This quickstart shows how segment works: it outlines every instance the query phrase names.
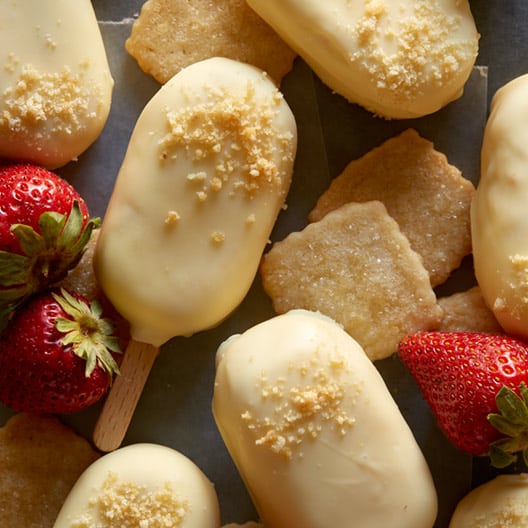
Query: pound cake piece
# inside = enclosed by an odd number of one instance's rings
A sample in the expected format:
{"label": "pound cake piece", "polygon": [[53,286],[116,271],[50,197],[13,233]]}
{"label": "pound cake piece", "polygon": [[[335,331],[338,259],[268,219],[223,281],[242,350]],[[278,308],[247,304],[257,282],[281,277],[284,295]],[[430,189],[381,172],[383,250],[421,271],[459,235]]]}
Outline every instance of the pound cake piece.
{"label": "pound cake piece", "polygon": [[191,64],[209,58],[218,56],[229,58],[254,65],[267,72],[278,85],[292,67],[296,53],[246,4],[245,0],[148,0],[142,7],[140,15],[133,25],[131,33],[125,44],[126,49],[130,55],[136,59],[141,69],[163,84],[182,69]]}
{"label": "pound cake piece", "polygon": [[350,335],[358,341],[372,360],[383,359],[396,351],[399,340],[407,334],[437,327],[442,317],[442,311],[437,302],[419,255],[411,249],[409,242],[381,202],[380,201],[346,204],[325,216],[322,220],[308,225],[303,231],[292,233],[282,241],[275,243],[263,259],[260,270],[264,289],[271,298],[276,313],[284,313],[296,307],[324,313],[340,323]]}
{"label": "pound cake piece", "polygon": [[0,430],[0,519],[2,528],[51,528],[64,501],[70,490],[80,475],[99,455],[86,440],[64,425],[56,417],[21,413],[13,416]]}
{"label": "pound cake piece", "polygon": [[471,252],[470,217],[470,205],[475,189],[471,181],[463,177],[459,169],[449,163],[445,155],[435,149],[433,143],[423,138],[414,129],[409,129],[389,139],[360,158],[352,161],[321,196],[309,216],[310,221],[317,221],[329,212],[348,202],[360,202],[375,200],[383,202],[389,213],[398,223],[402,231],[406,235],[415,251],[422,256],[424,267],[428,270],[433,287],[443,283],[460,264],[463,258]]}

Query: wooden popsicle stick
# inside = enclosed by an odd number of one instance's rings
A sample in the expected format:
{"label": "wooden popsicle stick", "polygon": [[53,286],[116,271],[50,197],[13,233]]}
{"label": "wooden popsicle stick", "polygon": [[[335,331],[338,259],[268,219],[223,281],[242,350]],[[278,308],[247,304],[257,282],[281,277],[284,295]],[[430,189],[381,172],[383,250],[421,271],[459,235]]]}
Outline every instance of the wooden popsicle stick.
{"label": "wooden popsicle stick", "polygon": [[138,401],[155,360],[159,352],[159,347],[147,343],[131,340],[126,348],[120,368],[120,374],[116,377],[108,394],[93,432],[93,440],[96,447],[105,452],[113,451],[119,447],[126,433]]}

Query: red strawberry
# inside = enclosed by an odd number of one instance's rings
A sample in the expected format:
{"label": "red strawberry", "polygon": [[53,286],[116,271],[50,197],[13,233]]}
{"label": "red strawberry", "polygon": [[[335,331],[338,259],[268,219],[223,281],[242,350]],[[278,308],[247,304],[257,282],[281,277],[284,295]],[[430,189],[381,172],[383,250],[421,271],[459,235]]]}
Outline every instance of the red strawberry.
{"label": "red strawberry", "polygon": [[17,310],[0,337],[0,401],[16,410],[34,413],[68,413],[80,410],[94,403],[104,395],[111,383],[113,374],[118,373],[118,366],[112,354],[119,351],[117,339],[112,336],[112,325],[101,317],[100,308],[97,303],[88,304],[80,295],[68,293],[64,288],[59,295],[56,291],[47,291],[33,297]]}
{"label": "red strawberry", "polygon": [[15,307],[19,303],[34,293],[40,291],[62,279],[72,267],[76,265],[93,230],[99,223],[99,219],[90,220],[87,207],[84,201],[70,184],[55,174],[45,169],[29,164],[0,165],[0,314]]}
{"label": "red strawberry", "polygon": [[528,344],[507,336],[458,332],[425,332],[408,336],[399,343],[399,355],[412,374],[447,437],[460,449],[474,455],[490,455],[492,464],[498,467],[505,467],[517,458],[512,454],[521,451],[528,462],[528,390],[526,386],[528,379]]}

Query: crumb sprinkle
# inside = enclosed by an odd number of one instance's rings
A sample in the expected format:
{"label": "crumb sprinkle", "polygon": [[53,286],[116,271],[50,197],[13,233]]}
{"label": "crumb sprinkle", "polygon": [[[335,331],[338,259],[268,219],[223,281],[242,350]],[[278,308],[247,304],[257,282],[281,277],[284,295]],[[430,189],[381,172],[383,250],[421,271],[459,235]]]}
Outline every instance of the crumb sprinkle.
{"label": "crumb sprinkle", "polygon": [[345,397],[350,397],[350,390],[340,376],[346,372],[345,360],[333,358],[322,365],[316,360],[309,364],[291,365],[289,375],[300,377],[301,382],[290,387],[284,377],[271,382],[264,373],[259,380],[258,387],[262,400],[272,403],[272,414],[256,418],[249,408],[240,415],[249,430],[256,435],[256,445],[268,447],[271,451],[288,459],[292,459],[297,449],[305,440],[318,438],[324,428],[330,428],[340,436],[345,436],[355,422],[354,417],[349,414],[343,405]]}
{"label": "crumb sprinkle", "polygon": [[[91,108],[90,102],[97,87],[87,82],[82,75],[76,74],[66,67],[62,71],[52,73],[40,71],[31,64],[27,64],[21,69],[20,73],[0,95],[0,129],[10,133],[20,134],[38,139],[48,134],[57,132],[70,135],[87,127],[86,122],[97,118],[96,112]],[[14,73],[18,62],[14,55],[10,54],[4,68],[7,72]]]}
{"label": "crumb sprinkle", "polygon": [[[513,312],[516,317],[520,319],[523,319],[523,314],[528,313],[528,255],[516,254],[508,256],[508,259],[511,266],[511,279],[509,285],[509,289],[513,292],[515,292],[515,297],[517,301],[513,307]],[[495,303],[498,310],[507,309],[512,309],[511,303],[508,303],[504,300],[502,300],[502,306],[496,299]],[[511,297],[511,295],[505,294],[505,299]]]}
{"label": "crumb sprinkle", "polygon": [[290,132],[278,134],[274,121],[279,113],[282,97],[275,95],[270,100],[259,96],[254,82],[247,82],[243,95],[234,95],[225,87],[207,86],[205,99],[197,104],[166,110],[168,131],[159,143],[159,160],[164,162],[173,158],[175,152],[182,150],[193,163],[210,162],[211,170],[187,174],[188,182],[199,187],[196,198],[201,201],[207,201],[211,191],[219,192],[228,187],[229,194],[242,192],[251,197],[262,188],[280,188],[285,175],[280,166],[281,161],[292,161],[289,154],[283,159],[280,151],[291,152],[289,146],[294,137]]}
{"label": "crumb sprinkle", "polygon": [[225,240],[225,235],[223,232],[215,231],[211,233],[211,241],[216,245],[221,245]]}
{"label": "crumb sprinkle", "polygon": [[180,214],[176,211],[170,210],[172,211],[168,211],[166,217],[164,221],[166,225],[173,225],[177,223],[180,219]]}
{"label": "crumb sprinkle", "polygon": [[[385,23],[389,14],[385,0],[368,0],[362,17],[352,29],[358,44],[358,51],[350,55],[350,61],[356,63],[372,77],[377,79],[377,91],[398,102],[410,99],[422,93],[426,84],[432,81],[437,88],[445,85],[460,71],[460,64],[471,62],[477,54],[477,42],[473,40],[453,40],[448,37],[460,27],[460,16],[443,14],[436,0],[419,0],[413,3],[413,12],[399,21],[397,28],[390,33],[385,30]],[[384,50],[380,43],[384,37],[390,40],[394,47],[391,53]]]}
{"label": "crumb sprinkle", "polygon": [[117,526],[121,528],[177,528],[182,527],[186,516],[190,509],[188,501],[177,495],[170,482],[161,483],[158,489],[151,491],[146,487],[133,482],[119,482],[116,474],[110,472],[100,489],[89,501],[89,510],[75,519],[71,523],[72,528],[113,528]]}

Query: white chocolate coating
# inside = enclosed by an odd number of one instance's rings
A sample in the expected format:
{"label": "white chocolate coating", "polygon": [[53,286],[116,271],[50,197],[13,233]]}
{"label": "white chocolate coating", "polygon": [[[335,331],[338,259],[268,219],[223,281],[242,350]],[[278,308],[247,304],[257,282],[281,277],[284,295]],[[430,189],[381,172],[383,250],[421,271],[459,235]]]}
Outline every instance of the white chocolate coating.
{"label": "white chocolate coating", "polygon": [[471,491],[460,501],[455,510],[448,528],[520,528],[528,526],[528,474],[500,475]]}
{"label": "white chocolate coating", "polygon": [[102,38],[93,8],[90,0],[40,0],[36,2],[21,0],[0,0],[0,54],[0,157],[28,161],[53,169],[61,166],[76,158],[92,144],[102,131],[110,110],[113,82]]}
{"label": "white chocolate coating", "polygon": [[387,118],[413,118],[432,113],[461,96],[477,56],[479,36],[467,0],[248,0],[248,4],[279,33],[284,40],[308,63],[324,83],[350,101],[359,104],[374,113]]}
{"label": "white chocolate coating", "polygon": [[117,450],[100,458],[85,470],[70,492],[54,524],[54,528],[113,528],[119,526],[136,526],[202,528],[220,528],[219,506],[214,486],[192,461],[174,449],[156,444],[134,444]]}
{"label": "white chocolate coating", "polygon": [[333,320],[313,312],[295,310],[271,319],[225,341],[217,351],[217,367],[213,403],[213,413],[222,436],[247,486],[263,524],[275,528],[327,528],[331,526],[367,526],[371,528],[431,528],[437,515],[437,499],[430,472],[418,445],[377,370],[358,344]]}
{"label": "white chocolate coating", "polygon": [[268,76],[256,68],[229,59],[213,58],[189,66],[166,83],[145,107],[136,124],[103,222],[95,256],[95,270],[103,289],[114,305],[131,324],[132,338],[158,346],[172,337],[192,334],[218,324],[238,306],[251,286],[263,251],[289,188],[296,148],[296,127],[293,115],[284,99]]}
{"label": "white chocolate coating", "polygon": [[486,304],[490,307],[499,323],[507,332],[528,339],[528,150],[528,75],[524,75],[511,81],[497,91],[492,101],[491,109],[484,133],[481,155],[481,176],[471,207],[471,226],[475,274]]}

